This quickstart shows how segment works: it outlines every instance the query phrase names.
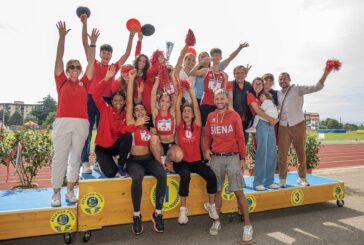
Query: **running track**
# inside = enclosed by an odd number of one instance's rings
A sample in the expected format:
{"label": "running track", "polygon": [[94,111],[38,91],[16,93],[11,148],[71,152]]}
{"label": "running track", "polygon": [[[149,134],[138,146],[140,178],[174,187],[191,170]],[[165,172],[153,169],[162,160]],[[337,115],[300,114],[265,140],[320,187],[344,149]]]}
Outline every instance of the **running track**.
{"label": "running track", "polygon": [[[364,144],[336,144],[334,145],[323,145],[319,152],[320,160],[320,164],[317,169],[329,168],[333,168],[364,165]],[[17,180],[17,176],[13,176],[14,169],[10,167],[10,174],[8,182],[6,184],[6,169],[4,165],[0,165],[0,190],[7,190],[16,185]],[[36,181],[39,187],[50,187],[50,167],[45,167],[39,172],[37,176]]]}

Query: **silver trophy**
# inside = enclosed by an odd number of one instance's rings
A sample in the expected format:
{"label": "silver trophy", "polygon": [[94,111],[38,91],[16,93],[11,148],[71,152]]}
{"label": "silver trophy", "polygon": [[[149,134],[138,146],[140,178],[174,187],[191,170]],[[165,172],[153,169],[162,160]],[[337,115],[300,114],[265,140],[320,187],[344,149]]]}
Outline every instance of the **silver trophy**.
{"label": "silver trophy", "polygon": [[174,45],[174,43],[169,41],[167,41],[166,44],[166,57],[168,62],[169,60],[169,59],[171,55]]}

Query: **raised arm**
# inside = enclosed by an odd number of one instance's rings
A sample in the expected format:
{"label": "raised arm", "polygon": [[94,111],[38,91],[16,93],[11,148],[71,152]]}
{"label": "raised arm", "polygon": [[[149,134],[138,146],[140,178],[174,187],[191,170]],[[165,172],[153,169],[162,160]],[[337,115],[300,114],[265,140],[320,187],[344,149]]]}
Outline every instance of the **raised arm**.
{"label": "raised arm", "polygon": [[236,57],[240,52],[243,48],[249,47],[249,44],[245,42],[245,43],[239,45],[239,47],[234,51],[230,54],[228,58],[222,61],[224,65],[224,69],[228,66],[233,59],[236,58]]}
{"label": "raised arm", "polygon": [[144,81],[141,81],[139,85],[137,85],[137,95],[136,99],[134,96],[134,103],[141,103],[142,101],[142,97],[144,89]]}
{"label": "raised arm", "polygon": [[121,67],[126,61],[130,55],[132,47],[133,40],[135,33],[135,28],[132,28],[130,31],[127,47],[125,52],[118,61],[119,67]]}
{"label": "raised arm", "polygon": [[194,123],[198,126],[201,127],[202,123],[201,116],[197,99],[195,95],[194,88],[194,86],[190,86],[189,92],[192,102],[193,109],[194,113],[195,119]]}
{"label": "raised arm", "polygon": [[106,107],[106,103],[103,98],[103,93],[105,89],[110,82],[111,78],[115,75],[115,67],[113,64],[111,67],[110,65],[104,78],[104,79],[98,82],[95,87],[94,86],[91,92],[92,96],[97,108],[99,109],[100,113],[103,113]]}
{"label": "raised arm", "polygon": [[68,33],[70,30],[69,28],[67,31],[66,27],[66,23],[61,21],[59,21],[56,26],[59,32],[59,38],[57,48],[56,60],[55,65],[55,75],[58,76],[64,71],[64,65],[63,61],[64,51],[65,41],[65,37]]}
{"label": "raised arm", "polygon": [[138,34],[138,39],[135,51],[135,57],[136,57],[141,53],[142,45],[143,34],[142,31],[139,31]]}
{"label": "raised arm", "polygon": [[182,49],[181,51],[175,67],[175,75],[176,73],[179,78],[180,69],[181,71],[182,67],[183,59],[186,53],[188,47],[186,44]]}
{"label": "raised arm", "polygon": [[176,103],[175,110],[175,115],[176,123],[178,126],[181,121],[182,116],[181,109],[181,103],[183,95],[183,91],[178,91]]}
{"label": "raised arm", "polygon": [[206,73],[207,75],[208,69],[209,68],[203,68],[199,69],[204,63],[212,61],[210,57],[206,57],[204,58],[199,62],[196,65],[190,72],[188,75],[191,76],[196,76],[205,77]]}
{"label": "raised arm", "polygon": [[85,54],[87,59],[88,59],[89,47],[88,39],[87,28],[87,16],[88,15],[85,14],[81,15],[82,29],[82,42]]}
{"label": "raised arm", "polygon": [[92,80],[93,76],[94,66],[95,61],[96,45],[97,40],[100,34],[98,29],[94,28],[90,37],[90,45],[88,53],[88,59],[87,57],[88,63],[85,73],[88,79],[88,80]]}
{"label": "raised arm", "polygon": [[300,86],[302,85],[297,86],[299,89],[299,94],[302,95],[313,93],[321,90],[324,86],[325,80],[326,82],[327,77],[330,73],[332,70],[325,69],[323,74],[320,79],[315,85],[311,86]]}
{"label": "raised arm", "polygon": [[134,81],[136,74],[136,70],[134,69],[129,72],[129,79],[127,89],[127,98],[126,117],[126,121],[127,125],[135,124],[134,123],[135,121],[133,115],[133,105]]}
{"label": "raised arm", "polygon": [[150,107],[151,105],[151,111],[154,121],[154,117],[156,117],[158,113],[158,110],[156,105],[157,97],[157,92],[159,85],[159,78],[157,77],[152,88],[150,98],[151,102]]}

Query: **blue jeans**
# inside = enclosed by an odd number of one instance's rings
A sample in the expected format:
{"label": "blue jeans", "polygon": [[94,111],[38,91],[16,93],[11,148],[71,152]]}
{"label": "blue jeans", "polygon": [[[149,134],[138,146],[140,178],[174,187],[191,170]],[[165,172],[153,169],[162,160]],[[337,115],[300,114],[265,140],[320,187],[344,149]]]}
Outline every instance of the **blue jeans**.
{"label": "blue jeans", "polygon": [[274,173],[275,171],[277,158],[276,141],[274,126],[267,122],[260,119],[256,128],[256,142],[257,146],[256,151],[256,156],[254,172],[255,176],[254,177],[253,188],[259,185],[263,185],[266,187],[274,183]]}
{"label": "blue jeans", "polygon": [[[96,128],[98,127],[100,116],[98,108],[97,108],[95,103],[91,94],[88,94],[88,105],[87,103],[88,111],[89,129],[89,133],[87,139],[86,139],[84,147],[82,151],[81,158],[81,162],[89,162],[89,157],[91,140],[92,136],[92,131],[94,127],[94,126],[96,122]],[[111,97],[104,97],[105,102],[106,102],[111,105]]]}

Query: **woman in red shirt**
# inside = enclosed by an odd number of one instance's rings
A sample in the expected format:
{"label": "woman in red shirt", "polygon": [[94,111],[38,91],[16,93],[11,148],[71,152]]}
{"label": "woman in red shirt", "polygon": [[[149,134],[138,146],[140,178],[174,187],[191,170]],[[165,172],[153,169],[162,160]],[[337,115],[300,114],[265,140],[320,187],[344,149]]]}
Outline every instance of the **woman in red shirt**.
{"label": "woman in red shirt", "polygon": [[97,29],[93,29],[92,34],[90,38],[91,42],[88,57],[88,64],[84,75],[80,80],[79,77],[82,72],[82,67],[79,61],[74,59],[68,61],[66,65],[66,72],[65,74],[63,60],[64,52],[65,38],[70,29],[67,30],[65,22],[60,21],[57,25],[59,36],[55,67],[55,77],[58,96],[58,104],[57,108],[56,119],[53,124],[52,136],[54,148],[54,156],[52,161],[51,178],[52,186],[54,190],[51,203],[53,207],[61,206],[61,195],[60,190],[62,186],[65,174],[67,170],[67,187],[66,200],[74,203],[78,201],[74,193],[74,187],[75,183],[78,178],[81,158],[81,153],[88,134],[88,130],[89,124],[87,110],[88,88],[93,75],[95,58],[95,51],[96,43],[99,33]]}
{"label": "woman in red shirt", "polygon": [[196,173],[205,179],[207,192],[208,191],[209,201],[203,205],[209,213],[210,217],[215,220],[219,218],[215,205],[215,195],[217,191],[217,184],[216,177],[213,171],[202,161],[200,148],[201,130],[201,116],[198,103],[192,86],[190,86],[188,92],[192,100],[192,104],[184,104],[181,114],[181,102],[184,92],[185,91],[180,91],[178,95],[176,106],[177,141],[183,152],[183,160],[179,163],[173,163],[174,170],[180,175],[180,181],[179,194],[181,197],[181,203],[180,212],[178,220],[179,224],[188,224],[188,219],[187,215],[188,213],[186,202],[189,191],[190,176],[191,172]]}
{"label": "woman in red shirt", "polygon": [[129,72],[130,76],[127,91],[127,100],[126,121],[127,125],[133,127],[132,133],[133,141],[130,152],[130,155],[126,163],[126,170],[132,179],[131,193],[134,211],[133,218],[133,225],[132,229],[135,234],[140,234],[143,232],[142,219],[140,212],[141,199],[142,195],[142,182],[145,174],[149,174],[153,176],[157,179],[156,194],[156,209],[152,216],[152,221],[156,232],[164,232],[164,226],[162,212],[163,205],[166,188],[166,179],[167,181],[166,173],[160,163],[153,158],[150,149],[150,133],[146,125],[139,125],[135,122],[147,116],[147,113],[144,105],[138,104],[133,105],[134,80],[137,72],[133,70]]}
{"label": "woman in red shirt", "polygon": [[175,108],[172,101],[172,96],[167,93],[163,93],[158,97],[158,102],[159,110],[157,107],[157,92],[159,85],[159,78],[157,78],[153,86],[151,94],[151,110],[153,119],[154,127],[152,133],[151,146],[151,150],[156,160],[160,161],[169,171],[172,171],[172,162],[180,162],[183,158],[183,154],[182,150],[179,146],[175,144]]}
{"label": "woman in red shirt", "polygon": [[[103,98],[103,94],[105,87],[109,86],[110,81],[115,74],[116,70],[115,66],[111,65],[106,74],[104,79],[94,85],[93,89],[91,92],[95,103],[100,113],[100,120],[95,141],[96,147],[95,146],[96,159],[100,166],[102,172],[108,177],[113,177],[118,173],[118,166],[123,170],[125,161],[132,145],[132,134],[133,127],[127,126],[126,123],[126,115],[125,108],[126,97],[124,91],[117,91],[112,94],[112,103],[111,105],[105,102]],[[143,118],[138,118],[135,123],[135,126],[144,125],[149,119],[147,116]],[[116,165],[113,158],[114,156],[118,156],[118,165]],[[123,77],[129,81],[129,76]]]}

